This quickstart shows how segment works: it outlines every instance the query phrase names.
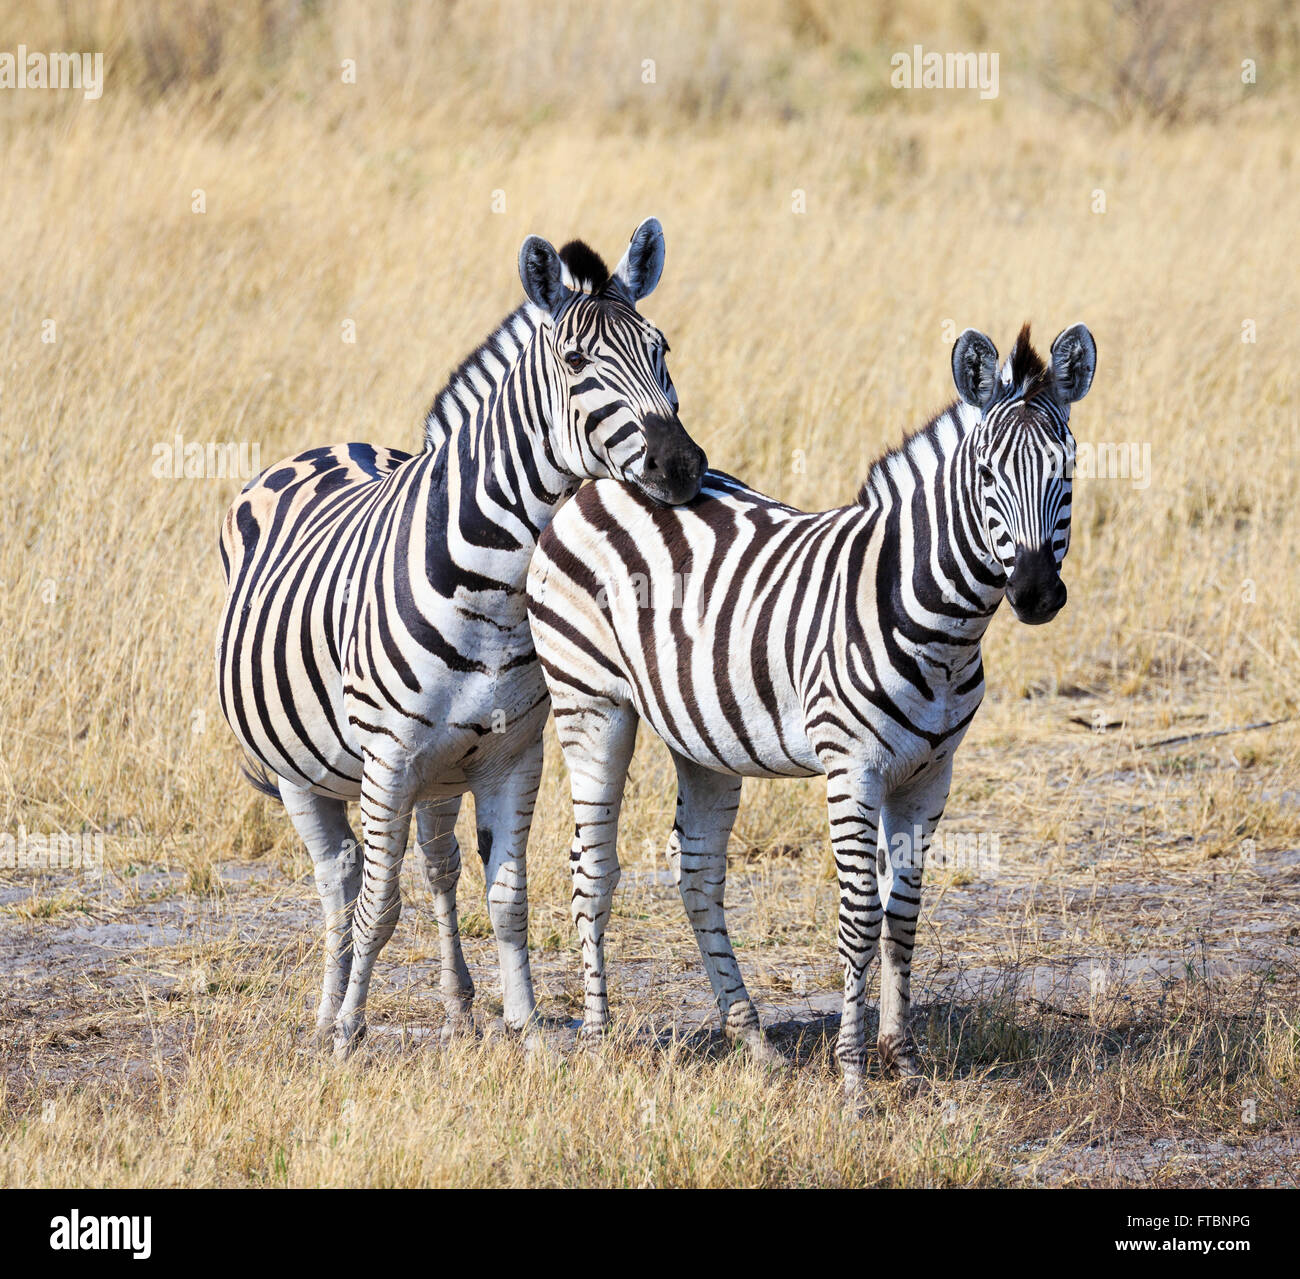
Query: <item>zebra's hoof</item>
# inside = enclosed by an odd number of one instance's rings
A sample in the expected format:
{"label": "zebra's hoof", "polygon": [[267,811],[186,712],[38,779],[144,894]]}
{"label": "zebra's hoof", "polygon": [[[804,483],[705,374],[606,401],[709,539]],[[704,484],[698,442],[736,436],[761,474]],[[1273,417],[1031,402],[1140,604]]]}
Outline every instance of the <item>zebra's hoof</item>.
{"label": "zebra's hoof", "polygon": [[439,1032],[440,1041],[445,1044],[473,1041],[482,1037],[477,1028],[473,1023],[448,1022],[442,1026]]}
{"label": "zebra's hoof", "polygon": [[871,1110],[861,1074],[850,1075],[846,1073],[844,1077],[841,1104],[841,1110],[846,1119],[855,1121],[864,1118]]}
{"label": "zebra's hoof", "polygon": [[523,1047],[529,1061],[544,1065],[558,1065],[563,1059],[563,1055],[559,1050],[552,1035],[538,1028],[532,1028],[523,1034]]}
{"label": "zebra's hoof", "polygon": [[764,1033],[758,1028],[739,1037],[734,1041],[738,1047],[742,1047],[755,1063],[772,1072],[786,1072],[792,1069],[793,1063],[787,1055],[769,1041]]}
{"label": "zebra's hoof", "polygon": [[914,1045],[907,1039],[900,1035],[888,1035],[877,1040],[877,1053],[881,1071],[885,1076],[906,1079],[921,1076],[921,1071]]}
{"label": "zebra's hoof", "polygon": [[728,1011],[723,1024],[723,1032],[728,1041],[736,1048],[747,1052],[753,1061],[769,1069],[778,1070],[787,1069],[791,1063],[783,1053],[768,1041],[762,1029],[757,1010],[749,999],[735,1002]]}
{"label": "zebra's hoof", "polygon": [[481,1035],[472,1013],[465,1011],[460,1011],[454,1014],[449,1012],[440,1032],[440,1038],[444,1043],[459,1040],[479,1039]]}
{"label": "zebra's hoof", "polygon": [[333,1054],[336,1060],[345,1061],[353,1056],[366,1034],[366,1027],[364,1021],[359,1020],[336,1023],[334,1031],[334,1043]]}
{"label": "zebra's hoof", "polygon": [[609,1061],[612,1042],[610,1031],[610,1023],[608,1019],[598,1022],[584,1022],[577,1034],[575,1048],[589,1060],[599,1065],[604,1065]]}
{"label": "zebra's hoof", "polygon": [[880,1044],[880,1061],[882,1072],[886,1077],[896,1080],[899,1092],[904,1098],[913,1099],[923,1096],[929,1089],[929,1082],[922,1073],[918,1059],[910,1044],[902,1048],[895,1047],[892,1051]]}

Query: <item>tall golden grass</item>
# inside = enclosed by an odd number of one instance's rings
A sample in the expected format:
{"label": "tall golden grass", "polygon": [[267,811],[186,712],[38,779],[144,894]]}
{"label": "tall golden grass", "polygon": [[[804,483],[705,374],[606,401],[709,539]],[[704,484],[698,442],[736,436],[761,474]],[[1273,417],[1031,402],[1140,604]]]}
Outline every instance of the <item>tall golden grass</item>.
{"label": "tall golden grass", "polygon": [[[0,829],[106,832],[112,861],[184,870],[201,892],[219,861],[276,853],[304,869],[288,824],[237,779],[237,754],[214,697],[211,649],[222,590],[216,529],[239,481],[155,478],[154,445],[240,441],[259,446],[262,465],[315,444],[356,439],[415,449],[423,410],[446,373],[520,296],[514,256],[525,234],[583,238],[614,258],[641,216],[660,216],[669,242],[665,277],[645,309],[670,337],[684,420],[716,465],[803,507],[850,502],[872,458],[953,398],[948,355],[955,332],[973,324],[1005,348],[1026,319],[1043,347],[1069,322],[1086,320],[1100,348],[1096,383],[1072,421],[1079,442],[1149,445],[1150,480],[1080,479],[1067,574],[1071,603],[1053,627],[1031,631],[1000,615],[987,643],[988,697],[957,792],[976,801],[991,778],[1043,780],[1034,720],[1082,693],[1120,719],[1140,711],[1156,736],[1190,707],[1206,730],[1292,715],[1300,692],[1300,534],[1295,233],[1300,217],[1295,128],[1300,27],[1289,5],[1009,5],[822,2],[577,4],[87,3],[10,5],[0,48],[104,50],[104,95],[0,90],[0,279],[5,306],[0,390],[3,526],[0,548]],[[998,51],[1000,95],[891,89],[890,54],[912,48]],[[536,929],[564,929],[567,789],[552,760],[530,855]],[[821,789],[802,784],[767,787],[742,815],[737,847],[822,846]],[[671,809],[670,777],[654,744],[643,741],[625,819],[630,862],[654,864]],[[1171,811],[1176,833],[1229,844],[1252,819],[1265,838],[1291,839],[1293,822],[1228,779],[1216,808]],[[1073,792],[1047,802],[1021,790],[1015,830],[1061,848],[1086,799]],[[320,1178],[362,1176],[325,1133]],[[700,1171],[699,1181],[764,1179],[747,1154],[735,1168]],[[1268,762],[1282,777],[1297,761],[1292,737]],[[826,868],[812,857],[799,863],[812,892]],[[72,1162],[70,1177],[107,1176],[102,1164]],[[379,1178],[444,1175],[424,1164]],[[496,1179],[530,1179],[507,1160]]]}

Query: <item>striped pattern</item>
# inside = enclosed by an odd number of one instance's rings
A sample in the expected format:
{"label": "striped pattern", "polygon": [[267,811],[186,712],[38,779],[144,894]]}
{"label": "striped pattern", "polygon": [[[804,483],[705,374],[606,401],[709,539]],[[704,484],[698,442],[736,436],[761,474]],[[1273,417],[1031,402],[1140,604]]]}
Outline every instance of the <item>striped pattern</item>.
{"label": "striped pattern", "polygon": [[1080,325],[1057,338],[1049,366],[1033,351],[1026,328],[1000,371],[992,342],[968,330],[954,348],[954,375],[962,399],[873,467],[856,505],[820,513],[800,512],[712,471],[694,502],[668,510],[604,482],[586,488],[543,535],[528,577],[529,611],[570,776],[574,806],[573,911],[583,950],[586,1030],[599,1031],[608,1019],[603,937],[619,872],[615,833],[638,720],[645,720],[672,752],[680,787],[668,854],[729,1036],[770,1055],[729,942],[723,908],[726,848],[744,778],[826,775],[829,822],[840,888],[839,948],[844,964],[844,1013],[837,1051],[849,1090],[857,1088],[865,1064],[865,975],[878,949],[883,962],[878,1048],[883,1066],[911,1075],[918,1069],[906,1017],[924,854],[948,795],[953,756],[984,695],[981,639],[1004,594],[1026,622],[1048,621],[1065,601],[1058,570],[1068,548],[1073,448],[1068,405],[1087,392],[1096,348]]}
{"label": "striped pattern", "polygon": [[[528,961],[525,848],[541,767],[541,734],[549,703],[527,625],[523,586],[536,539],[583,477],[613,477],[660,501],[693,497],[707,463],[680,424],[662,336],[634,307],[656,284],[663,257],[662,231],[652,218],[641,225],[613,276],[587,246],[572,243],[560,254],[535,236],[520,251],[520,272],[530,301],[510,314],[454,374],[428,413],[425,450],[414,456],[358,443],[315,449],[274,466],[246,488],[224,519],[220,545],[229,591],[216,642],[221,707],[244,750],[268,775],[258,784],[280,797],[311,853],[326,919],[326,971],[316,1026],[345,1055],[364,1032],[364,1008],[373,963],[398,921],[399,877],[412,811],[440,926],[443,995],[452,1027],[466,1024],[473,988],[459,944],[455,895],[461,860],[453,828],[463,792],[473,792],[492,925],[498,942],[507,1025],[523,1028],[534,1014]],[[360,800],[364,847],[348,827],[346,802]]]}

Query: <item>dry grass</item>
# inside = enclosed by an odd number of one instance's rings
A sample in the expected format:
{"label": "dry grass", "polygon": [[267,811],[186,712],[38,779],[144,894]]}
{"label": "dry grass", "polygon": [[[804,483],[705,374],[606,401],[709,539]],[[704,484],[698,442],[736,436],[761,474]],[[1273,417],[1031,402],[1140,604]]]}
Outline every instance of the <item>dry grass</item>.
{"label": "dry grass", "polygon": [[[1187,3],[1167,40],[1148,6],[1121,5],[1099,26],[1079,4],[1022,23],[1008,6],[888,6],[866,21],[849,4],[637,5],[628,15],[576,6],[394,6],[384,9],[190,4],[18,6],[0,46],[107,50],[103,99],[1,91],[0,271],[7,307],[0,395],[4,541],[0,541],[0,831],[105,833],[107,876],[6,874],[0,923],[0,1182],[7,1184],[934,1184],[1293,1181],[1300,1089],[1296,1024],[1300,734],[1293,725],[1148,749],[1146,743],[1295,715],[1300,678],[1295,319],[1295,19],[1280,3],[1238,12]],[[263,464],[312,444],[355,438],[410,448],[439,379],[518,297],[513,257],[524,234],[582,235],[610,254],[649,212],[666,223],[669,264],[648,311],[671,338],[684,418],[716,464],[805,507],[850,500],[873,454],[949,399],[951,327],[981,326],[1004,348],[1027,317],[1043,339],[1084,318],[1100,346],[1097,383],[1074,417],[1079,441],[1149,444],[1151,481],[1080,480],[1065,614],[1040,631],[997,618],[986,651],[991,696],[964,749],[946,829],[997,835],[997,870],[936,872],[922,935],[920,981],[934,1097],[909,1109],[882,1083],[861,1121],[841,1118],[826,1057],[837,975],[820,785],[751,786],[733,844],[733,893],[742,965],[804,1066],[785,1080],[761,1076],[704,1035],[703,979],[673,893],[654,879],[671,810],[670,769],[649,741],[634,766],[611,964],[624,1036],[601,1064],[574,1057],[523,1062],[515,1044],[432,1046],[433,920],[416,886],[374,999],[375,1048],[341,1068],[297,1048],[319,956],[306,858],[280,815],[242,784],[211,682],[211,643],[221,595],[215,531],[237,481],[155,479],[152,447],[174,439],[256,443]],[[566,903],[567,794],[553,753],[532,847],[533,936],[545,1011],[568,1017],[579,986]],[[1000,50],[1000,97],[891,91],[888,54],[911,47]],[[495,997],[491,950],[471,866],[462,895],[484,1005]],[[1240,84],[1245,57],[1259,59],[1258,84]],[[1088,968],[1111,974],[1092,996]]]}

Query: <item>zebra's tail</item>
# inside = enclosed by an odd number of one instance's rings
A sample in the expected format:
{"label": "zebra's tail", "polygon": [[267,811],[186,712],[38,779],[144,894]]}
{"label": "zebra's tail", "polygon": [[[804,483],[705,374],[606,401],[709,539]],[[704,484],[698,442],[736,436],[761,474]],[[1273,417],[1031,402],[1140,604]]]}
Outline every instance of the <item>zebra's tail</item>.
{"label": "zebra's tail", "polygon": [[247,756],[241,767],[241,771],[245,779],[258,791],[281,803],[283,799],[277,785],[266,768],[260,763]]}

